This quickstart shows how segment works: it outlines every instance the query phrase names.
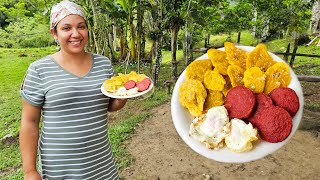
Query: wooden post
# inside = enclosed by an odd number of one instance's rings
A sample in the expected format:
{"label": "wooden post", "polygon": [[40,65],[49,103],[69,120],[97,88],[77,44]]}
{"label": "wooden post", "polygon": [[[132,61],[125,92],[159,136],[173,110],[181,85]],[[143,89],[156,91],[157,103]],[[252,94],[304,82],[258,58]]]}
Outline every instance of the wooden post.
{"label": "wooden post", "polygon": [[290,51],[290,42],[287,46],[287,47],[284,57],[284,59],[287,63],[288,61],[289,54],[288,54]]}
{"label": "wooden post", "polygon": [[240,44],[241,32],[238,32],[237,43]]}
{"label": "wooden post", "polygon": [[296,38],[295,41],[294,45],[293,54],[291,57],[290,63],[290,67],[293,67],[294,62],[295,58],[295,55],[297,51],[298,47],[298,38]]}

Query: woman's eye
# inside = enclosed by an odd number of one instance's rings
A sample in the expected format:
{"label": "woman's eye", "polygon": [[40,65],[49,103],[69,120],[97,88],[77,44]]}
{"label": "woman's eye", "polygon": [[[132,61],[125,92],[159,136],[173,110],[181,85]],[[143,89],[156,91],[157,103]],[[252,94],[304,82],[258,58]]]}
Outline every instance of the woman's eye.
{"label": "woman's eye", "polygon": [[80,29],[86,29],[86,26],[79,26]]}
{"label": "woman's eye", "polygon": [[69,30],[71,28],[69,27],[64,27],[61,29],[65,30]]}

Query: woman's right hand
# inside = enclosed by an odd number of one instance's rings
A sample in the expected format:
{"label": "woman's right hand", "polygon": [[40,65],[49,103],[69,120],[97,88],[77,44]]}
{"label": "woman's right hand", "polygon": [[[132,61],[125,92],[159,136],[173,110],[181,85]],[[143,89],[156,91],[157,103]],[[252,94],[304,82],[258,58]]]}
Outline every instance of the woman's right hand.
{"label": "woman's right hand", "polygon": [[40,175],[37,171],[29,171],[31,172],[27,172],[24,176],[24,180],[41,180],[42,179]]}

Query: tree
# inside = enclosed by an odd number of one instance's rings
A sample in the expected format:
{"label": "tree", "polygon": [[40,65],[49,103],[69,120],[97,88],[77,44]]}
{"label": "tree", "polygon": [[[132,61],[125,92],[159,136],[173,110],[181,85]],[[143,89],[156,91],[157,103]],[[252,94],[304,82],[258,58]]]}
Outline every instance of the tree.
{"label": "tree", "polygon": [[310,26],[311,33],[317,33],[318,31],[319,24],[320,18],[320,0],[315,0],[315,1],[312,7],[312,12]]}

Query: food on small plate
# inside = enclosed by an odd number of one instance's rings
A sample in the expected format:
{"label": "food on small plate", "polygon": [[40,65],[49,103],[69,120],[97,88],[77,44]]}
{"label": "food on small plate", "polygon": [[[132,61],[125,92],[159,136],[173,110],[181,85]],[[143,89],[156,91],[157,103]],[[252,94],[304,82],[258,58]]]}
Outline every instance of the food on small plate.
{"label": "food on small plate", "polygon": [[282,87],[284,88],[277,88],[272,91],[271,92],[269,95],[272,100],[273,100],[274,104],[283,108],[289,112],[289,113],[292,117],[298,112],[299,108],[299,100],[297,95],[295,91],[290,88],[286,88]]}
{"label": "food on small plate", "polygon": [[134,71],[131,71],[129,74],[125,75],[121,73],[118,74],[118,76],[115,76],[110,79],[106,80],[105,81],[103,85],[105,90],[108,92],[113,93],[118,96],[128,96],[136,94],[140,92],[146,91],[148,89],[152,82],[149,77],[143,74],[138,74]]}
{"label": "food on small plate", "polygon": [[212,149],[218,149],[224,146],[224,139],[230,132],[230,124],[229,120],[228,113],[224,106],[220,106],[209,109],[207,113],[195,118],[190,126],[189,134],[194,138],[205,144],[207,148]]}
{"label": "food on small plate", "polygon": [[137,87],[139,92],[142,92],[148,89],[151,83],[151,80],[148,78],[144,78],[143,80],[136,83],[136,87]]}
{"label": "food on small plate", "polygon": [[255,115],[255,120],[251,123],[259,130],[259,134],[261,138],[261,139],[271,143],[275,143],[284,141],[289,135],[291,132],[292,126],[293,126],[292,122],[292,118],[288,112],[284,109],[278,106],[269,106],[261,111]]}
{"label": "food on small plate", "polygon": [[257,129],[253,127],[251,123],[247,124],[242,120],[240,119],[235,118],[231,120],[231,131],[229,135],[225,137],[225,141],[226,145],[231,151],[236,152],[245,152],[250,151],[253,147],[253,141],[259,140],[258,139],[258,133]]}
{"label": "food on small plate", "polygon": [[250,117],[255,107],[256,101],[254,94],[251,90],[243,86],[239,86],[232,88],[228,93],[225,100],[225,106],[231,118],[235,118],[242,119]]}
{"label": "food on small plate", "polygon": [[124,86],[126,90],[128,90],[135,87],[136,86],[136,82],[132,80],[130,80],[126,82],[123,86]]}

